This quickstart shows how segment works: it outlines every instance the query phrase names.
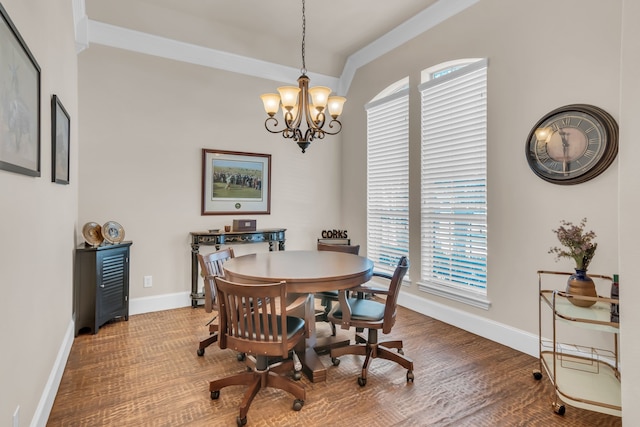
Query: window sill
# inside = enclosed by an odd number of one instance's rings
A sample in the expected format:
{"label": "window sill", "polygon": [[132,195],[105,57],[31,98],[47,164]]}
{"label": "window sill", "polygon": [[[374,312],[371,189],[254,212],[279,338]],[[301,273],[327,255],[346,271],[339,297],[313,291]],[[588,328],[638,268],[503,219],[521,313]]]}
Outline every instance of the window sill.
{"label": "window sill", "polygon": [[472,292],[458,288],[442,285],[437,285],[426,283],[418,283],[418,290],[441,297],[449,299],[486,310],[490,309],[491,303],[486,296],[475,292]]}

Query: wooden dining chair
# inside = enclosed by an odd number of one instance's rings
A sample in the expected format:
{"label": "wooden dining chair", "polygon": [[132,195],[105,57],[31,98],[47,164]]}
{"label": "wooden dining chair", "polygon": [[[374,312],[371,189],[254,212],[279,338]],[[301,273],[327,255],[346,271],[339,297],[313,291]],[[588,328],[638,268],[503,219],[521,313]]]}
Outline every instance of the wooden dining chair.
{"label": "wooden dining chair", "polygon": [[[328,322],[331,327],[331,335],[336,336],[336,329],[333,323],[329,322],[328,315],[332,308],[334,302],[338,301],[338,290],[332,290],[330,291],[326,291],[315,293],[315,297],[320,299],[322,308],[324,309],[316,313],[316,321]],[[317,251],[327,251],[342,252],[357,255],[359,254],[360,245],[346,245],[330,244],[319,242],[317,242]]]}
{"label": "wooden dining chair", "polygon": [[[228,281],[220,277],[214,277],[218,295],[220,326],[219,346],[223,349],[232,348],[239,352],[254,356],[256,360],[255,366],[248,371],[210,382],[209,389],[212,399],[217,400],[220,396],[220,390],[225,387],[236,385],[245,385],[247,389],[239,408],[239,414],[236,421],[239,427],[247,423],[247,413],[252,402],[259,390],[270,387],[287,391],[295,397],[293,409],[298,411],[302,408],[305,398],[305,389],[301,383],[284,375],[294,369],[294,361],[289,356],[295,346],[305,338],[305,321],[301,318],[287,315],[289,307],[301,305],[308,297],[302,296],[287,306],[287,297],[286,282],[266,284],[241,284]],[[275,363],[270,363],[270,358],[282,359]]]}
{"label": "wooden dining chair", "polygon": [[[218,312],[218,309],[214,277],[219,276],[224,277],[223,263],[229,259],[234,258],[234,253],[233,249],[229,247],[205,255],[199,254],[197,256],[204,278],[204,305],[206,313]],[[217,314],[206,324],[209,332],[209,336],[200,342],[197,352],[197,356],[203,356],[205,352],[205,348],[218,341],[218,324],[214,323],[217,317]],[[239,360],[242,357],[238,356]]]}
{"label": "wooden dining chair", "polygon": [[[347,297],[345,291],[340,291],[339,298],[339,303],[329,315],[329,319],[332,323],[341,325],[342,329],[355,328],[363,328],[369,330],[366,338],[361,336],[356,340],[356,344],[331,349],[330,355],[334,366],[338,366],[340,361],[338,357],[346,354],[361,355],[366,357],[358,381],[359,386],[366,386],[368,366],[374,358],[386,359],[397,363],[407,369],[406,382],[414,382],[413,365],[412,360],[403,354],[403,344],[401,340],[378,342],[378,331],[381,330],[383,334],[389,334],[395,324],[397,307],[397,301],[402,280],[409,268],[409,260],[403,256],[399,261],[393,275],[374,272],[374,277],[381,277],[390,283],[388,288],[374,286],[375,280],[349,290],[357,292],[371,292],[377,295],[386,297],[384,302],[380,302],[373,299],[367,299],[352,297]],[[395,348],[397,352],[390,350]]]}

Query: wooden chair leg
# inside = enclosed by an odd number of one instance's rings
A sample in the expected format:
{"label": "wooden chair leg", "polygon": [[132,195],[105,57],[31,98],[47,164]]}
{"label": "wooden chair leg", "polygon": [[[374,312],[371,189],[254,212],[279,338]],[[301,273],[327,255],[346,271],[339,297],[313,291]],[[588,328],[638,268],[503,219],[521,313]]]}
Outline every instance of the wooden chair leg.
{"label": "wooden chair leg", "polygon": [[413,361],[409,358],[397,352],[388,349],[382,346],[379,346],[378,351],[377,357],[383,359],[389,360],[394,362],[398,364],[408,370],[413,371]]}
{"label": "wooden chair leg", "polygon": [[213,333],[207,338],[201,341],[200,341],[197,353],[198,356],[203,356],[205,351],[205,348],[213,344],[218,341],[218,335],[217,333]]}

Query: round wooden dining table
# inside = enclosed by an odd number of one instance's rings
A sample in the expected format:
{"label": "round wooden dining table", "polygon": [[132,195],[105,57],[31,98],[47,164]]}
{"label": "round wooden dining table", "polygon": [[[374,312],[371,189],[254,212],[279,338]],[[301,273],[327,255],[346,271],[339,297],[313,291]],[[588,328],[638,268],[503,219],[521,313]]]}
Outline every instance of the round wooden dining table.
{"label": "round wooden dining table", "polygon": [[339,252],[310,250],[312,251],[284,251],[257,253],[231,258],[223,264],[226,279],[240,283],[270,283],[282,281],[287,282],[287,293],[292,294],[308,294],[310,297],[306,306],[304,315],[309,333],[304,350],[298,351],[303,367],[303,371],[314,382],[326,380],[326,369],[320,360],[314,348],[316,344],[315,323],[315,313],[313,296],[316,292],[347,289],[365,283],[371,279],[373,272],[373,262],[365,257]]}

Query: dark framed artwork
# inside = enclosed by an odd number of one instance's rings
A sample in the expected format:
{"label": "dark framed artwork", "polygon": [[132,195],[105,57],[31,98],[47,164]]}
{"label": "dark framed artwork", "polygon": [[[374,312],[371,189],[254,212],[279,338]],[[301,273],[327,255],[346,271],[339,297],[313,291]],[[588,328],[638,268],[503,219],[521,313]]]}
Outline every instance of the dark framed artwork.
{"label": "dark framed artwork", "polygon": [[0,162],[0,169],[31,176],[37,177],[41,176],[40,165],[40,67],[5,10],[0,3]]}
{"label": "dark framed artwork", "polygon": [[202,215],[255,214],[270,214],[270,207],[271,155],[264,154],[202,149]]}
{"label": "dark framed artwork", "polygon": [[70,118],[66,110],[57,95],[53,95],[51,100],[52,144],[52,182],[63,184],[69,184],[70,137]]}

